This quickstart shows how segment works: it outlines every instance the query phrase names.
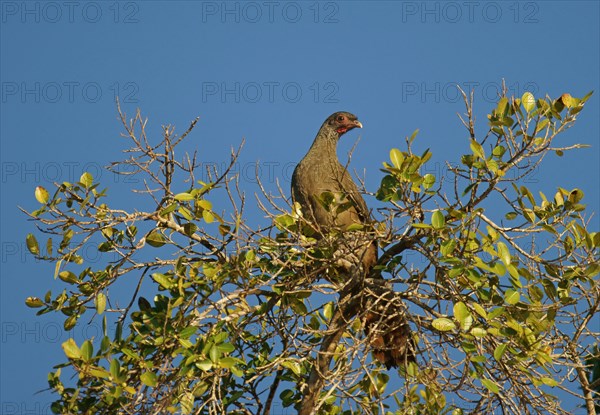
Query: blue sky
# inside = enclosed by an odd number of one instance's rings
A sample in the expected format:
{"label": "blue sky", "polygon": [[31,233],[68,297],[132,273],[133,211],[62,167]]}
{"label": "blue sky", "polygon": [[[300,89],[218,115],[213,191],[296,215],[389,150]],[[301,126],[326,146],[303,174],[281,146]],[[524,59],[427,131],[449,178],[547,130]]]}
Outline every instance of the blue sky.
{"label": "blue sky", "polygon": [[[26,253],[24,238],[34,227],[17,208],[36,209],[33,189],[40,184],[50,189],[52,182],[76,181],[84,169],[99,177],[124,206],[134,203],[129,191],[133,184],[100,169],[118,158],[127,143],[121,137],[113,98],[119,94],[124,109],[132,115],[138,106],[149,119],[148,130],[158,138],[163,124],[173,124],[182,133],[197,115],[201,120],[182,150],[198,150],[203,161],[220,164],[228,159],[230,147],[247,140],[238,169],[246,192],[256,192],[254,170],[259,160],[260,178],[273,190],[277,179],[287,191],[294,164],[304,155],[324,118],[338,110],[355,112],[366,128],[347,135],[339,147],[342,159],[360,135],[351,166],[366,173],[366,187],[374,192],[381,178],[379,169],[390,148],[402,146],[405,136],[420,128],[417,151],[431,148],[430,172],[443,176],[443,162],[458,162],[461,153],[468,151],[468,138],[455,113],[464,111],[454,86],[474,87],[478,131],[486,131],[485,113],[491,109],[503,78],[510,92],[520,96],[525,91],[556,97],[567,91],[578,98],[595,89],[578,123],[561,138],[565,143],[586,142],[592,148],[549,157],[527,185],[552,196],[557,186],[583,188],[589,210],[599,212],[599,114],[599,3],[595,1],[422,2],[418,1],[249,2],[175,1],[76,2],[1,1],[0,71],[1,227],[2,256],[0,285],[1,337],[0,413],[49,413],[50,393],[34,394],[47,387],[46,373],[65,358],[59,345],[70,335],[61,332],[62,318],[48,314],[38,319],[24,304],[24,298],[63,286],[52,279],[52,265],[39,263]],[[99,333],[93,324],[70,333],[79,341]],[[249,221],[264,221],[256,209],[250,209]]]}

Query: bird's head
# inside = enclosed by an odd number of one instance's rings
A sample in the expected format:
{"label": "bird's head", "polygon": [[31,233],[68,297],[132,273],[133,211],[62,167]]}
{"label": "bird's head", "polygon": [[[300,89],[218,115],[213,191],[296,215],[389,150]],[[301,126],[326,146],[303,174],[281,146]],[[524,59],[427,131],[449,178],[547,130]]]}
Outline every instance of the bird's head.
{"label": "bird's head", "polygon": [[336,112],[327,118],[324,124],[326,127],[336,131],[339,136],[343,135],[346,132],[355,128],[362,128],[362,124],[358,120],[356,116],[350,113],[346,112]]}

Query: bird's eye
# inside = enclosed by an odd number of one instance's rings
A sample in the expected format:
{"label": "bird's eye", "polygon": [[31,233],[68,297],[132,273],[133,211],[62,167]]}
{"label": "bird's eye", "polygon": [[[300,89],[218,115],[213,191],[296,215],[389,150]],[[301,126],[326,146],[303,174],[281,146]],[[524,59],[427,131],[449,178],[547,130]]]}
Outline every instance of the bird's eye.
{"label": "bird's eye", "polygon": [[345,116],[344,115],[340,115],[337,117],[337,121],[343,121],[345,120]]}

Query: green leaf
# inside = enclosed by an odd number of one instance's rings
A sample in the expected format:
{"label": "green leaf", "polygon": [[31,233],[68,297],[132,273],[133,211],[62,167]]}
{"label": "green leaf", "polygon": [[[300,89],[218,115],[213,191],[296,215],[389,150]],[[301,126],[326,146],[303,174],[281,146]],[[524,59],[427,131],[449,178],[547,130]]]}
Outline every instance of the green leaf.
{"label": "green leaf", "polygon": [[101,293],[98,293],[95,299],[96,310],[99,315],[103,314],[106,308],[106,304],[107,300],[106,296],[104,293],[100,292]]}
{"label": "green leaf", "polygon": [[423,187],[426,189],[430,189],[435,183],[436,179],[435,175],[427,173],[423,178]]}
{"label": "green leaf", "polygon": [[59,273],[58,276],[61,280],[70,284],[78,283],[79,281],[78,277],[73,273],[70,271],[66,271],[66,270]]}
{"label": "green leaf", "polygon": [[474,155],[482,159],[485,159],[485,154],[483,148],[480,143],[472,139],[470,141],[470,147]]}
{"label": "green leaf", "polygon": [[506,151],[506,148],[503,146],[499,145],[494,148],[492,152],[493,156],[498,157],[496,158],[501,158]]}
{"label": "green leaf", "polygon": [[236,364],[238,363],[237,359],[232,357],[222,357],[219,362],[219,366],[223,368],[230,369]]}
{"label": "green leaf", "polygon": [[80,349],[81,351],[81,355],[84,361],[88,361],[92,358],[93,352],[93,346],[90,340],[85,340]]}
{"label": "green leaf", "polygon": [[194,196],[189,193],[185,192],[177,194],[174,197],[175,200],[182,201],[187,201],[194,200]]}
{"label": "green leaf", "polygon": [[486,387],[487,389],[496,394],[500,393],[499,392],[499,388],[498,385],[494,382],[488,379],[481,379],[481,381],[482,385]]}
{"label": "green leaf", "polygon": [[181,411],[182,415],[187,415],[192,413],[194,401],[195,399],[194,394],[188,391],[183,393],[180,397]]}
{"label": "green leaf", "polygon": [[71,330],[76,324],[77,323],[78,315],[76,314],[74,314],[70,316],[64,321],[63,326],[64,330],[67,331]]}
{"label": "green leaf", "polygon": [[42,204],[47,204],[47,203],[49,199],[49,194],[45,188],[41,186],[37,186],[35,189],[35,197],[38,202]]}
{"label": "green leaf", "polygon": [[542,377],[541,380],[545,385],[552,387],[558,386],[559,383],[554,379],[549,377]]}
{"label": "green leaf", "polygon": [[179,205],[175,203],[171,203],[171,204],[164,208],[159,212],[159,216],[164,217],[165,217],[170,213],[174,212],[177,208],[178,206]]}
{"label": "green leaf", "polygon": [[474,336],[474,337],[481,338],[485,337],[487,334],[487,330],[483,328],[479,327],[475,327],[471,329],[470,334]]}
{"label": "green leaf", "polygon": [[456,240],[454,239],[447,239],[449,240],[443,242],[440,247],[440,251],[443,256],[451,256],[453,253],[456,247]]}
{"label": "green leaf", "polygon": [[390,159],[392,163],[395,168],[400,169],[404,160],[404,156],[400,150],[396,148],[394,148],[390,150]]}
{"label": "green leaf", "polygon": [[38,308],[44,305],[44,304],[41,299],[40,299],[37,297],[27,297],[25,301],[26,305],[31,308]]}
{"label": "green leaf", "polygon": [[421,223],[413,223],[412,226],[413,228],[422,229],[428,229],[432,228],[432,226],[427,224]]}
{"label": "green leaf", "polygon": [[[195,218],[191,214],[190,210],[183,206],[180,206],[178,210],[178,211],[186,220],[191,221]],[[194,224],[189,224],[192,225]]]}
{"label": "green leaf", "polygon": [[93,177],[90,173],[86,172],[84,172],[80,177],[79,181],[84,187],[89,188],[93,185]]}
{"label": "green leaf", "polygon": [[299,376],[302,374],[302,370],[301,366],[297,360],[293,359],[286,359],[280,364],[283,366],[291,370],[295,375]]}
{"label": "green leaf", "polygon": [[[408,143],[412,143],[416,137],[419,132],[419,129],[416,129],[411,135],[408,141],[410,142]],[[591,96],[591,93],[590,94]]]}
{"label": "green leaf", "polygon": [[203,218],[206,223],[210,223],[214,222],[214,215],[208,210],[203,210],[202,213]]}
{"label": "green leaf", "polygon": [[459,322],[460,326],[463,331],[468,331],[471,327],[473,322],[473,318],[465,303],[459,302],[454,305],[453,310],[455,319]]}
{"label": "green leaf", "polygon": [[529,92],[525,92],[522,96],[521,98],[521,102],[526,112],[531,112],[536,106],[535,98],[533,94]]}
{"label": "green leaf", "polygon": [[39,253],[39,246],[37,240],[34,235],[30,233],[26,237],[26,245],[31,254],[36,255],[40,254]]}
{"label": "green leaf", "polygon": [[185,223],[183,226],[184,234],[188,235],[186,236],[191,236],[198,230],[198,226],[196,224],[192,223]]}
{"label": "green leaf", "polygon": [[301,315],[305,315],[309,312],[306,306],[302,300],[295,297],[291,297],[290,296],[289,301],[290,306],[295,313]]}
{"label": "green leaf", "polygon": [[81,358],[81,351],[80,349],[73,338],[69,338],[67,341],[63,342],[61,346],[67,358],[72,359],[76,359]]}
{"label": "green leaf", "polygon": [[157,377],[155,373],[149,371],[145,371],[140,377],[140,380],[147,386],[151,387],[155,387],[157,384]]}
{"label": "green leaf", "polygon": [[230,343],[222,343],[216,346],[221,353],[230,353],[234,351],[235,350],[235,346],[234,346]]}
{"label": "green leaf", "polygon": [[548,124],[549,123],[549,119],[548,118],[544,118],[538,123],[535,129],[535,133],[537,133],[544,129]]}
{"label": "green leaf", "polygon": [[520,295],[518,291],[512,289],[508,289],[505,293],[505,302],[511,305],[514,305],[518,303],[520,299]]}
{"label": "green leaf", "polygon": [[432,153],[431,153],[428,148],[422,155],[421,157],[420,164],[422,165],[428,161],[432,156]]}
{"label": "green leaf", "polygon": [[502,261],[507,267],[512,264],[511,263],[511,256],[508,247],[502,242],[498,242],[497,246],[498,252],[499,257]]}
{"label": "green leaf", "polygon": [[200,207],[205,210],[212,210],[212,204],[210,201],[204,199],[196,201],[196,205]]}
{"label": "green leaf", "polygon": [[494,356],[495,360],[499,362],[504,354],[505,351],[508,345],[509,344],[501,344],[497,346],[494,351]]}
{"label": "green leaf", "polygon": [[195,364],[200,370],[204,371],[208,371],[212,369],[213,365],[213,363],[209,360],[203,360],[205,361],[196,362]]}
{"label": "green leaf", "polygon": [[185,328],[179,332],[179,337],[181,338],[188,339],[194,334],[197,332],[198,328],[194,326],[190,326]]}
{"label": "green leaf", "polygon": [[436,330],[445,332],[446,331],[450,331],[454,329],[455,325],[453,321],[447,318],[437,318],[432,321],[432,325]]}
{"label": "green leaf", "polygon": [[332,318],[333,312],[333,304],[330,302],[329,302],[325,304],[323,308],[323,316],[328,320],[330,320]]}
{"label": "green leaf", "polygon": [[157,248],[161,247],[166,244],[166,239],[159,231],[155,230],[154,229],[146,238],[146,242],[151,246]]}
{"label": "green leaf", "polygon": [[484,363],[488,360],[487,359],[485,356],[479,355],[475,355],[477,356],[473,356],[468,359],[472,362],[477,363]]}
{"label": "green leaf", "polygon": [[477,313],[479,315],[486,320],[488,319],[488,317],[487,313],[483,307],[479,304],[477,303],[473,303],[472,305],[474,309]]}
{"label": "green leaf", "polygon": [[152,278],[165,289],[170,289],[173,285],[173,283],[171,279],[165,275],[160,273],[154,273],[153,275],[152,273]]}
{"label": "green leaf", "polygon": [[53,255],[53,240],[52,238],[48,238],[47,240],[46,247],[46,255],[51,256]]}
{"label": "green leaf", "polygon": [[209,356],[210,360],[214,363],[216,363],[219,361],[220,355],[219,350],[216,345],[213,344],[209,351]]}
{"label": "green leaf", "polygon": [[433,213],[431,222],[432,226],[436,229],[440,229],[444,228],[445,224],[445,219],[443,213],[439,210],[437,210]]}
{"label": "green leaf", "polygon": [[117,358],[112,358],[110,365],[110,371],[111,375],[116,382],[119,378],[120,372],[120,364]]}
{"label": "green leaf", "polygon": [[568,201],[574,204],[575,204],[582,200],[584,196],[584,192],[580,189],[574,189],[569,193],[568,197]]}
{"label": "green leaf", "polygon": [[506,97],[502,97],[498,102],[496,109],[497,115],[503,115],[508,107],[508,98]]}

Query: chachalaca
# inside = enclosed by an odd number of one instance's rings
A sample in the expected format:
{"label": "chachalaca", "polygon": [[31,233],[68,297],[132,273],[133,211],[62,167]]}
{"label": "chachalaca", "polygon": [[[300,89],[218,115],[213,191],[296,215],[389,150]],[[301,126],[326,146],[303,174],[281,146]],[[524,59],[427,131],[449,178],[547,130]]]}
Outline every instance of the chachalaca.
{"label": "chachalaca", "polygon": [[[372,221],[369,210],[356,184],[345,167],[339,161],[337,155],[337,144],[340,137],[351,129],[363,127],[356,116],[347,112],[336,112],[325,120],[308,152],[295,168],[291,186],[292,200],[300,206],[304,219],[315,228],[317,238],[332,232],[344,233],[350,225],[363,225],[367,230]],[[409,327],[403,314],[404,306],[399,307],[399,300],[389,286],[382,293],[380,281],[376,295],[371,289],[369,298],[361,303],[370,309],[365,311],[365,332],[369,337],[374,357],[389,369],[414,360],[414,347]],[[372,237],[366,244],[353,245],[358,252],[352,252],[353,256],[361,261],[362,277],[373,277],[371,270],[377,261],[377,246]],[[354,238],[356,232],[347,232],[343,237]],[[328,195],[333,208],[328,208],[327,198],[323,195]],[[375,278],[382,278],[379,274],[375,273]]]}

